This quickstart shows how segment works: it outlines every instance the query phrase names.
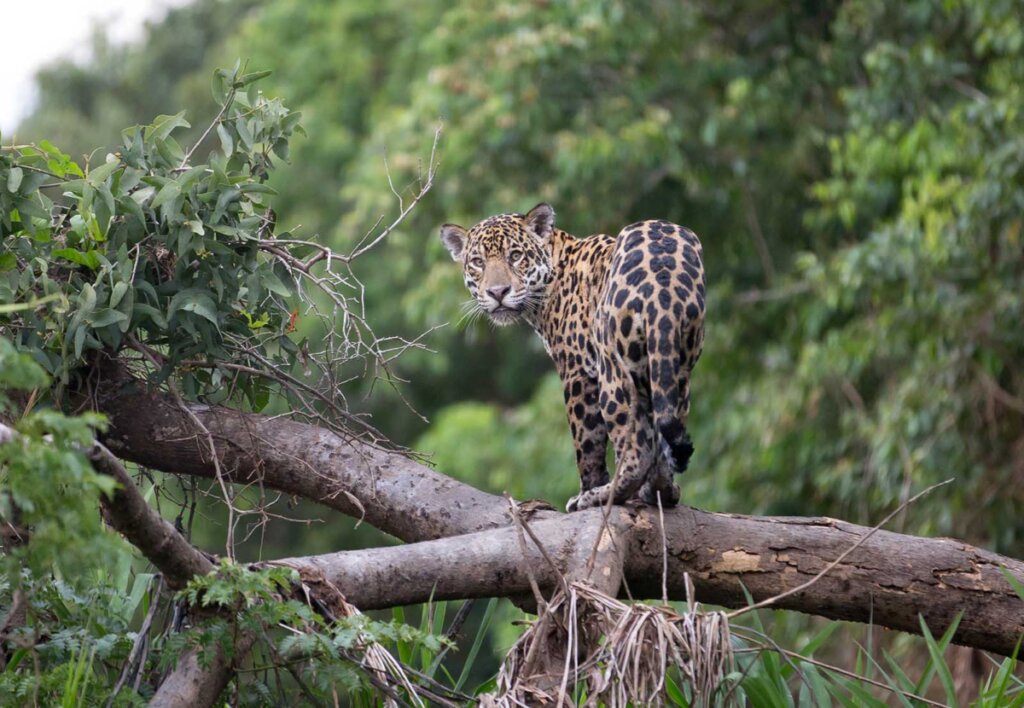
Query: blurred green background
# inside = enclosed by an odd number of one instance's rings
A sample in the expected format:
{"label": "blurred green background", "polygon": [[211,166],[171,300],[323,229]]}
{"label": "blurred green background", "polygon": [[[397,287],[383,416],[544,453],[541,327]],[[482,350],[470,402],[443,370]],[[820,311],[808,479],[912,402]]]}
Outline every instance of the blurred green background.
{"label": "blurred green background", "polygon": [[[148,27],[144,42],[118,47],[97,38],[90,62],[57,64],[41,71],[39,105],[15,132],[17,141],[48,139],[75,157],[118,142],[121,128],[186,108],[193,126],[205,126],[216,110],[209,89],[213,68],[247,60],[251,70],[273,69],[265,89],[303,112],[308,138],[294,142],[290,163],[274,176],[278,224],[346,251],[396,205],[385,175],[385,154],[397,189],[411,185],[428,159],[436,125],[444,121],[437,183],[406,223],[356,266],[376,332],[410,338],[447,322],[399,362],[403,395],[426,422],[386,387],[353,391],[350,401],[396,441],[428,455],[439,470],[487,490],[563,504],[578,485],[557,376],[527,328],[457,327],[466,292],[436,233],[442,221],[470,224],[496,212],[522,211],[545,199],[556,207],[559,226],[578,235],[615,231],[635,219],[666,218],[687,225],[702,237],[710,288],[706,348],[693,380],[691,431],[697,450],[683,484],[684,501],[706,509],[749,514],[830,515],[869,525],[929,483],[956,480],[907,510],[895,529],[918,534],[956,536],[1009,555],[1024,557],[1024,243],[1024,30],[1019,1],[677,2],[560,1],[196,0]],[[254,535],[252,557],[321,552],[380,541],[320,510],[301,505],[282,514],[326,520],[309,526],[273,520]],[[197,532],[213,548],[219,543],[215,517]]]}

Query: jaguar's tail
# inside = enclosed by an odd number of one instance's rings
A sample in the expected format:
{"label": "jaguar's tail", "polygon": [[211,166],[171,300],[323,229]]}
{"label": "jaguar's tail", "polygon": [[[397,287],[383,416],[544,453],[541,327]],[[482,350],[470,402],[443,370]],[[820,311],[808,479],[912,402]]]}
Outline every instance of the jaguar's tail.
{"label": "jaguar's tail", "polygon": [[679,352],[673,356],[665,357],[659,355],[650,357],[653,420],[658,442],[660,453],[675,473],[680,474],[686,470],[694,450],[691,440],[686,429],[689,389],[689,372],[679,365]]}
{"label": "jaguar's tail", "polygon": [[655,328],[648,338],[648,355],[653,421],[660,453],[675,473],[680,474],[686,470],[694,449],[686,428],[689,409],[689,382],[691,369],[696,359],[700,344],[692,339],[702,336],[701,322],[684,322],[670,328]]}

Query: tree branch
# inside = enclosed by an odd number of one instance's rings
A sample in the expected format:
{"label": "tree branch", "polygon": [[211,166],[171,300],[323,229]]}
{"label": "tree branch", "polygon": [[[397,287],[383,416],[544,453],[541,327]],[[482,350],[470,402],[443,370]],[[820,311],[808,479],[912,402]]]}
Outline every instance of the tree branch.
{"label": "tree branch", "polygon": [[[212,433],[229,480],[242,483],[260,482],[268,487],[309,498],[348,514],[358,514],[357,501],[369,523],[408,542],[465,534],[469,536],[393,548],[348,552],[289,562],[317,564],[359,607],[370,608],[435,599],[529,593],[529,582],[519,569],[520,551],[505,501],[437,473],[408,457],[307,425],[210,407],[195,407],[194,412]],[[878,531],[816,582],[772,605],[838,619],[868,622],[916,634],[920,613],[933,631],[943,631],[961,610],[965,614],[953,641],[1007,655],[1024,631],[1024,604],[1001,575],[1000,566],[1024,581],[1024,563],[948,539],[929,539]],[[699,601],[733,607],[746,605],[744,587],[757,602],[800,586],[847,551],[871,529],[830,519],[755,517],[711,513],[684,507],[665,511],[663,536],[657,509],[641,508],[628,511],[615,507],[615,513],[629,515],[623,579],[633,598],[661,598],[665,551],[669,559],[665,583],[670,599],[685,599],[684,572],[691,574]],[[114,393],[98,397],[100,409],[111,417],[110,446],[125,456],[172,473],[214,477],[200,434],[188,417],[162,395],[148,394],[122,377]],[[601,520],[591,513],[566,514],[535,512],[530,526],[551,557],[577,570],[579,562],[569,563],[570,550],[560,545],[593,534]],[[551,588],[557,574],[530,543],[532,572],[542,587]]]}
{"label": "tree branch", "polygon": [[114,455],[100,443],[95,443],[87,456],[97,470],[116,479],[121,486],[108,498],[102,499],[104,515],[108,523],[123,535],[144,554],[163,575],[168,587],[174,590],[182,590],[193,576],[207,574],[215,568],[213,562],[194,547],[166,520],[146,502],[128,473]]}
{"label": "tree branch", "polygon": [[[818,582],[772,605],[836,619],[866,622],[919,634],[918,614],[922,615],[934,633],[944,631],[960,611],[964,613],[954,641],[1009,656],[1024,631],[1024,604],[1000,572],[1000,566],[1024,581],[1024,563],[948,539],[927,539],[878,530]],[[832,519],[763,517],[717,514],[684,507],[665,511],[665,541],[670,559],[666,587],[669,600],[686,600],[685,572],[691,575],[699,602],[735,607],[746,606],[745,587],[755,601],[780,595],[806,582],[872,530]],[[456,537],[388,547],[272,561],[330,580],[355,605],[366,610],[441,600],[498,596],[509,597],[531,593],[530,580],[520,561],[523,552],[512,526]],[[553,568],[534,544],[528,544],[527,565],[542,591],[549,595],[561,582],[558,574],[571,575],[590,552],[595,529],[602,528],[603,510],[589,510],[533,522],[532,529],[557,567]],[[626,542],[624,570],[633,599],[662,599],[662,539],[655,508],[614,508],[612,515]],[[613,569],[606,567],[591,578],[615,577]],[[604,550],[613,547],[606,537]]]}
{"label": "tree branch", "polygon": [[[147,503],[118,459],[102,444],[96,443],[87,455],[97,470],[115,478],[121,486],[109,498],[102,500],[104,515],[110,525],[120,532],[158,568],[171,589],[182,589],[193,576],[207,574],[215,568],[213,562],[194,547],[167,521]],[[150,704],[159,708],[205,707],[213,705],[233,675],[234,663],[221,646],[214,646],[204,656],[201,648],[193,648],[184,653],[168,676],[161,683]],[[246,657],[254,638],[245,634],[235,644],[233,657]]]}
{"label": "tree branch", "polygon": [[[243,413],[230,409],[194,405],[190,409],[212,436],[226,480],[241,484],[259,484],[310,499],[353,517],[362,518],[375,527],[405,541],[417,541],[463,534],[509,524],[506,501],[436,472],[408,456],[320,428],[290,420]],[[168,472],[215,479],[216,473],[205,434],[168,395],[145,391],[145,386],[117,366],[106,366],[92,403],[111,420],[104,444],[122,458]],[[555,513],[538,511],[533,518]]]}
{"label": "tree branch", "polygon": [[234,675],[235,663],[238,658],[247,656],[256,639],[251,633],[242,633],[236,641],[233,651],[234,660],[229,658],[220,646],[213,647],[204,659],[202,648],[188,650],[178,661],[171,673],[165,678],[149,703],[149,708],[203,708],[217,704],[218,698]]}

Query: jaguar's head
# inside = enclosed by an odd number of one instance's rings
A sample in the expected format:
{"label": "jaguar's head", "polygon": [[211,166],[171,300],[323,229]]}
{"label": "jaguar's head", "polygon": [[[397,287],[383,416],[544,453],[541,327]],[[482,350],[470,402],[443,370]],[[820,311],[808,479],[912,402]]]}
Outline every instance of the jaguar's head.
{"label": "jaguar's head", "polygon": [[527,214],[503,214],[488,218],[467,231],[461,226],[446,224],[441,227],[441,239],[455,260],[462,263],[465,283],[478,307],[489,315],[496,324],[507,325],[537,310],[543,302],[552,278],[551,244],[554,233],[554,211],[550,205],[543,203],[535,207]]}

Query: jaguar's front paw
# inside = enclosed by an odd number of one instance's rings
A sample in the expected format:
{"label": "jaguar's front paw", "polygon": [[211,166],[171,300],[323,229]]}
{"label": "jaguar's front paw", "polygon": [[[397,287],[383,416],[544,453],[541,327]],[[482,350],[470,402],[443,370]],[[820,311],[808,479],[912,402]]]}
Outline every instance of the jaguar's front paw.
{"label": "jaguar's front paw", "polygon": [[567,511],[581,511],[585,509],[602,506],[607,501],[610,490],[610,485],[605,485],[600,487],[583,492],[573,497],[567,504]]}

